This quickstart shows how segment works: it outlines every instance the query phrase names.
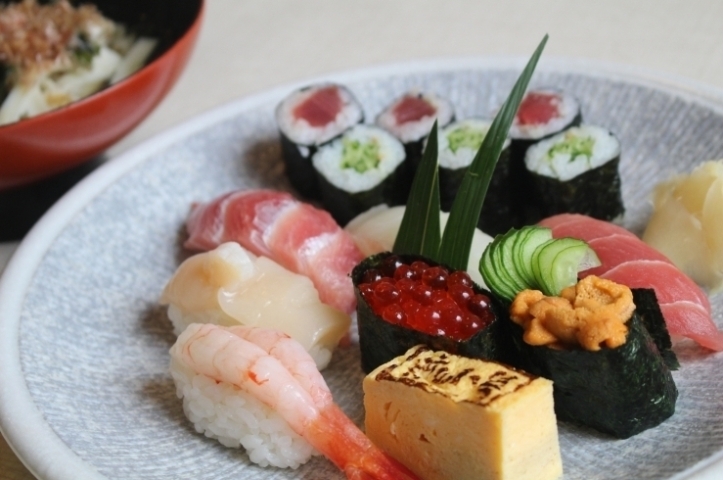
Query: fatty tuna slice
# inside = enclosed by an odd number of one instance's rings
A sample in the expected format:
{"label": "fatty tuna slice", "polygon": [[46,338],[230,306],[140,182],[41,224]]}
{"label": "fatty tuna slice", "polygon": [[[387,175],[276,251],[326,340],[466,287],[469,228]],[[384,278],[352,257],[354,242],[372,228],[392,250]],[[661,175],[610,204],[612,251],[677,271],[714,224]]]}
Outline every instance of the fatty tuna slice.
{"label": "fatty tuna slice", "polygon": [[269,190],[252,190],[227,193],[208,203],[194,205],[187,221],[189,237],[184,246],[189,249],[209,250],[229,241],[234,241],[255,254],[269,257],[289,270],[308,276],[317,288],[322,301],[347,313],[354,312],[356,302],[349,273],[363,257],[349,234],[342,230],[328,213],[297,200],[288,193]]}

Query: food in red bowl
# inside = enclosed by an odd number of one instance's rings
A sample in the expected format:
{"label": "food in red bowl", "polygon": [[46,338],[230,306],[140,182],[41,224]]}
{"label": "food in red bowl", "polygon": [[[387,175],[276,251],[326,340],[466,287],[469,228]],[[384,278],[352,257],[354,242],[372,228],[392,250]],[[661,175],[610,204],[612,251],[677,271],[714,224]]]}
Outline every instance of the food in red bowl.
{"label": "food in red bowl", "polygon": [[[94,0],[94,5],[103,16],[122,26],[136,38],[153,39],[154,47],[144,67],[116,83],[106,80],[101,82],[103,88],[98,92],[47,112],[30,115],[26,111],[19,120],[13,119],[0,126],[0,188],[27,183],[73,167],[99,154],[128,133],[150,113],[172,87],[186,64],[198,35],[204,7],[204,0],[176,0],[172,2],[161,0]],[[11,69],[7,68],[8,60],[4,62],[0,51],[0,63],[4,63],[3,75],[7,76]],[[12,94],[7,92],[0,92],[0,101]],[[89,53],[98,54],[95,46]],[[0,40],[4,34],[0,24]],[[82,2],[71,1],[74,7]]]}

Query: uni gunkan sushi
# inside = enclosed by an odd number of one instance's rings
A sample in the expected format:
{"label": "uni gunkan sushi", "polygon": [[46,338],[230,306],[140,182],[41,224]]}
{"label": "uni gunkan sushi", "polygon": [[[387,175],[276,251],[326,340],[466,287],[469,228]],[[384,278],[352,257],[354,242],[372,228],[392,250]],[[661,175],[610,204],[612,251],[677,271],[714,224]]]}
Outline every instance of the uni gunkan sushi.
{"label": "uni gunkan sushi", "polygon": [[403,203],[406,199],[406,191],[401,186],[406,180],[404,173],[405,152],[402,143],[385,130],[375,126],[359,124],[353,127],[337,139],[321,147],[312,159],[313,167],[318,176],[317,182],[322,203],[339,224],[344,225],[359,214],[374,206],[382,204],[394,205]]}
{"label": "uni gunkan sushi", "polygon": [[282,152],[288,178],[295,189],[308,198],[318,198],[318,191],[315,174],[311,165],[311,159],[319,146],[337,137],[352,126],[363,121],[363,109],[356,99],[348,89],[340,85],[329,83],[324,83],[303,88],[288,95],[278,106],[275,113],[278,127],[280,132]]}
{"label": "uni gunkan sushi", "polygon": [[[440,130],[438,145],[439,179],[441,208],[446,211],[450,210],[465,174],[475,157],[491,125],[491,121],[484,119],[467,119],[455,122]],[[514,213],[511,207],[513,195],[510,171],[510,141],[506,140],[489,185],[478,224],[481,230],[491,235],[506,232],[514,223]]]}
{"label": "uni gunkan sushi", "polygon": [[537,222],[540,218],[564,212],[578,213],[605,220],[612,220],[624,214],[619,170],[620,152],[620,143],[612,133],[601,127],[590,125],[583,125],[579,127],[574,127],[530,147],[525,157],[525,166],[533,181],[531,188],[534,194],[534,201],[539,207],[540,217],[531,220]]}

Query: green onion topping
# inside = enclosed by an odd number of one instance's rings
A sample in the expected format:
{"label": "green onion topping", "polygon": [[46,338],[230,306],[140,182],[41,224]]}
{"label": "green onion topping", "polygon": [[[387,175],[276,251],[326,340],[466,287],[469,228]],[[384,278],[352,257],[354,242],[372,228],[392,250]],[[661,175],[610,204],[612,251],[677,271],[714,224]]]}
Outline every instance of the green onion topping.
{"label": "green onion topping", "polygon": [[586,156],[588,159],[592,157],[595,143],[595,139],[587,136],[580,137],[568,134],[563,141],[556,144],[547,151],[547,158],[552,160],[555,156],[569,154],[570,156],[570,162],[574,161],[579,156]]}
{"label": "green onion topping", "polygon": [[477,150],[481,145],[487,132],[475,129],[467,125],[462,125],[449,133],[447,137],[449,148],[454,154],[461,148],[467,148],[471,150]]}
{"label": "green onion topping", "polygon": [[377,168],[381,160],[381,156],[379,143],[374,139],[368,142],[363,143],[357,140],[344,138],[343,141],[342,159],[341,168],[346,169],[353,169],[359,173],[364,173],[372,169]]}

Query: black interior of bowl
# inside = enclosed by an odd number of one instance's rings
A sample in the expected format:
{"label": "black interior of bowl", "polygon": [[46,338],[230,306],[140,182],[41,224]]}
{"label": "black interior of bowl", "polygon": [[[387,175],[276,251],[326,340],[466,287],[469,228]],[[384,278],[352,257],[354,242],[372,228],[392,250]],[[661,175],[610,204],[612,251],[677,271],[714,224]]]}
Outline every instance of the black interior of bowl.
{"label": "black interior of bowl", "polygon": [[[129,30],[139,35],[157,38],[159,43],[149,62],[163,54],[189,29],[198,15],[202,4],[202,0],[69,0],[72,5],[95,4],[103,15],[126,26]],[[50,3],[54,0],[39,0],[39,3]],[[15,3],[21,0],[12,0],[8,3]]]}

